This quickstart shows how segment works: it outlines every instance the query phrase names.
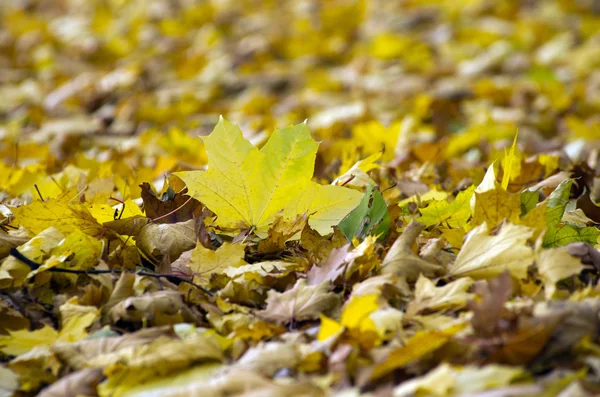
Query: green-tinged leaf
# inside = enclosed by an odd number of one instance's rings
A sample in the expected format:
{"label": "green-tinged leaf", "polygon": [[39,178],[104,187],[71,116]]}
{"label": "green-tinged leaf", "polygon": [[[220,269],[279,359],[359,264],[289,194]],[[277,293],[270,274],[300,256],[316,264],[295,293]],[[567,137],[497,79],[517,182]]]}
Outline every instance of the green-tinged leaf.
{"label": "green-tinged leaf", "polygon": [[547,200],[547,205],[546,216],[548,228],[544,236],[543,243],[543,247],[556,247],[575,242],[586,242],[595,245],[600,237],[600,230],[595,227],[580,227],[568,224],[563,224],[562,220],[566,207],[569,202],[570,190],[573,183],[573,179],[567,179],[559,184],[555,190],[550,195]]}
{"label": "green-tinged leaf", "polygon": [[464,227],[471,216],[470,201],[476,188],[473,185],[467,189],[459,193],[455,199],[451,202],[445,200],[433,201],[425,208],[420,209],[422,216],[417,220],[427,226],[438,224],[446,225],[453,228],[458,227]]}
{"label": "green-tinged leaf", "polygon": [[526,190],[521,193],[521,216],[525,215],[535,208],[539,200],[539,190],[532,191],[530,190]]}
{"label": "green-tinged leaf", "polygon": [[550,228],[557,225],[561,220],[567,205],[569,201],[570,191],[573,181],[570,179],[566,179],[558,185],[554,191],[550,195],[547,200],[547,207],[546,216],[548,225]]}
{"label": "green-tinged leaf", "polygon": [[550,227],[544,236],[544,240],[543,243],[544,247],[557,247],[576,242],[585,242],[594,245],[598,243],[598,239],[600,236],[600,230],[595,227],[580,227],[569,225],[568,224],[561,227]]}
{"label": "green-tinged leaf", "polygon": [[385,200],[378,190],[374,190],[372,186],[369,186],[358,207],[355,208],[338,226],[340,230],[351,241],[356,237],[360,242],[367,236],[371,235],[376,236],[381,240],[386,237],[390,227],[390,219]]}

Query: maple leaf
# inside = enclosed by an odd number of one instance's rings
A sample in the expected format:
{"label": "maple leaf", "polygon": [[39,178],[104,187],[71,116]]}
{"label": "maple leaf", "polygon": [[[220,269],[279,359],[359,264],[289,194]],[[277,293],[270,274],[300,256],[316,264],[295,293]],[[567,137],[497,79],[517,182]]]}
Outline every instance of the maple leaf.
{"label": "maple leaf", "polygon": [[473,284],[473,280],[467,277],[458,279],[438,288],[430,279],[421,274],[415,285],[415,296],[414,300],[410,302],[406,310],[407,315],[414,314],[425,311],[435,311],[460,308],[465,306],[472,295],[468,291]]}
{"label": "maple leaf", "polygon": [[289,221],[285,221],[279,212],[269,229],[267,238],[259,242],[258,248],[259,252],[270,253],[285,249],[285,243],[295,235],[303,230],[306,224],[307,220],[306,214],[297,215],[295,219]]}
{"label": "maple leaf", "polygon": [[489,228],[493,228],[505,220],[515,223],[519,222],[519,216],[521,213],[521,195],[508,193],[505,189],[497,185],[495,189],[488,190],[481,193],[475,192],[475,205],[473,217],[473,225],[480,225],[485,221]]}
{"label": "maple leaf", "polygon": [[284,219],[290,219],[305,212],[309,213],[309,225],[323,235],[330,233],[335,225],[357,206],[362,196],[359,192],[343,187],[327,185],[323,186],[311,181],[318,143],[313,140],[305,124],[300,124],[275,131],[263,148],[259,150],[244,138],[240,129],[221,118],[214,131],[204,140],[209,161],[207,171],[191,171],[174,173],[188,185],[189,194],[201,202],[218,215],[217,223],[220,227],[235,229],[254,229],[259,236],[264,237],[270,224],[274,221],[276,214],[281,211]]}
{"label": "maple leaf", "polygon": [[573,179],[566,179],[558,185],[548,198],[547,203],[546,219],[548,226],[543,243],[544,247],[556,247],[575,242],[584,242],[592,244],[596,244],[600,235],[600,230],[595,227],[580,227],[568,224],[560,224],[569,200],[570,193]]}
{"label": "maple leaf", "polygon": [[89,309],[74,316],[63,316],[64,320],[60,331],[56,331],[51,327],[47,325],[38,330],[32,331],[25,330],[9,331],[9,335],[0,336],[0,351],[9,355],[20,355],[28,352],[37,347],[48,347],[56,343],[65,343],[78,341],[87,337],[86,329],[98,319],[98,312],[93,308]]}
{"label": "maple leaf", "polygon": [[564,246],[562,247],[545,249],[539,248],[536,253],[536,264],[545,288],[545,294],[547,299],[551,299],[556,290],[556,283],[563,279],[580,273],[585,268],[579,258],[570,254],[569,247]]}
{"label": "maple leaf", "polygon": [[337,307],[340,303],[340,297],[336,294],[329,291],[330,283],[326,281],[316,286],[312,286],[306,285],[306,280],[299,280],[292,288],[282,293],[271,290],[267,299],[267,307],[257,314],[261,317],[269,321],[281,324],[285,324],[293,320],[302,321],[312,319],[317,319],[321,313],[329,313]]}
{"label": "maple leaf", "polygon": [[194,276],[194,282],[202,284],[208,284],[213,274],[218,275],[222,273],[230,267],[239,267],[248,263],[244,262],[245,245],[225,243],[216,250],[210,250],[199,244],[192,250],[190,259],[187,265]]}
{"label": "maple leaf", "polygon": [[506,223],[502,227],[497,235],[489,235],[487,225],[484,223],[469,232],[465,242],[454,263],[449,266],[448,277],[468,276],[475,278],[489,278],[499,275],[507,268],[514,277],[525,278],[527,273],[527,267],[533,263],[534,257],[533,250],[527,246],[527,240],[532,237],[533,231],[528,227]]}
{"label": "maple leaf", "polygon": [[426,331],[420,331],[406,341],[404,345],[394,350],[382,361],[374,367],[371,376],[371,380],[376,380],[396,369],[408,364],[419,359],[425,355],[438,349],[447,343],[453,335],[463,329],[466,324],[460,323],[440,331],[436,330]]}
{"label": "maple leaf", "polygon": [[427,207],[420,209],[421,215],[422,215],[418,220],[426,226],[429,226],[437,224],[446,224],[452,227],[463,227],[471,216],[470,204],[469,203],[475,189],[476,187],[472,186],[467,189],[459,193],[455,199],[451,202],[444,200],[437,200],[430,203]]}
{"label": "maple leaf", "polygon": [[36,234],[41,232],[49,227],[53,227],[66,234],[78,230],[95,237],[102,232],[102,227],[91,214],[86,206],[73,200],[78,195],[73,191],[68,191],[57,197],[44,202],[40,201],[35,201],[30,204],[18,207],[12,210],[18,223],[32,232]]}
{"label": "maple leaf", "polygon": [[354,296],[345,304],[341,317],[340,322],[335,321],[324,315],[321,315],[321,326],[317,338],[320,342],[326,340],[333,336],[338,335],[346,329],[353,334],[354,337],[366,344],[371,346],[376,342],[373,337],[377,338],[379,334],[376,326],[373,320],[370,316],[379,308],[378,300],[379,296],[375,294],[360,296]]}
{"label": "maple leaf", "polygon": [[381,265],[383,274],[395,274],[405,279],[409,282],[415,282],[420,274],[431,276],[441,273],[443,270],[439,265],[426,261],[411,251],[411,247],[425,226],[418,222],[412,221],[406,228],[393,244],[385,257]]}

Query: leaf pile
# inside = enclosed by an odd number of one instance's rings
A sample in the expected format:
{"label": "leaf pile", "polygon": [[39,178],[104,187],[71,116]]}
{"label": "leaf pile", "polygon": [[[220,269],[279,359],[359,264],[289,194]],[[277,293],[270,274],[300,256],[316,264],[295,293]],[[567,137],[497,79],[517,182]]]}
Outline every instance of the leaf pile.
{"label": "leaf pile", "polygon": [[600,394],[600,61],[600,14],[595,1],[433,1],[335,0],[327,1],[5,0],[0,7],[0,396],[461,396],[592,396]]}

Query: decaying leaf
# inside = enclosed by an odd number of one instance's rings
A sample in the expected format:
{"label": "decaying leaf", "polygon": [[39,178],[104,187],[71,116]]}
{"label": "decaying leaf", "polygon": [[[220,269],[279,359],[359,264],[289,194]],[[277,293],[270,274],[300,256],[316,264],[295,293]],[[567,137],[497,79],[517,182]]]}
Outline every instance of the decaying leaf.
{"label": "decaying leaf", "polygon": [[410,302],[406,310],[406,314],[415,314],[426,311],[440,311],[452,309],[459,309],[467,304],[472,295],[468,292],[474,281],[467,277],[453,281],[443,286],[437,287],[433,282],[421,274],[415,285],[415,295],[414,300]]}
{"label": "decaying leaf", "polygon": [[449,341],[451,337],[463,328],[462,323],[441,331],[420,331],[408,340],[404,346],[400,347],[393,351],[381,362],[374,367],[371,376],[371,380],[376,380],[396,369],[404,366],[438,349]]}
{"label": "decaying leaf", "polygon": [[475,332],[485,337],[491,337],[497,334],[497,328],[502,317],[506,301],[511,297],[513,290],[513,285],[509,272],[505,272],[484,284],[479,284],[475,291],[480,295],[480,302],[471,302],[471,306],[473,310],[473,317],[471,321]]}
{"label": "decaying leaf", "polygon": [[419,234],[424,229],[425,225],[412,221],[393,244],[382,262],[382,273],[387,274],[395,274],[404,279],[410,282],[415,282],[421,274],[429,277],[441,274],[443,270],[439,265],[425,261],[410,250]]}
{"label": "decaying leaf", "polygon": [[536,253],[536,264],[542,280],[544,284],[546,297],[549,299],[553,296],[556,289],[556,283],[568,277],[579,274],[584,268],[581,259],[570,254],[568,247],[557,247],[559,248],[539,249]]}
{"label": "decaying leaf", "polygon": [[306,285],[305,280],[299,280],[290,290],[280,293],[271,290],[267,299],[267,306],[263,311],[259,312],[259,316],[269,321],[281,324],[285,324],[289,322],[314,319],[318,319],[320,314],[325,314],[330,313],[339,306],[340,300],[336,293],[329,292],[330,287],[330,283],[325,281],[315,286]]}
{"label": "decaying leaf", "polygon": [[448,277],[469,276],[476,279],[485,278],[491,278],[498,275],[507,270],[516,278],[525,278],[528,266],[534,262],[534,251],[527,245],[527,241],[534,234],[530,228],[509,223],[505,223],[496,235],[489,235],[487,224],[483,223],[469,232],[466,238],[465,242],[454,263],[449,266]]}
{"label": "decaying leaf", "polygon": [[225,243],[215,251],[206,248],[201,244],[197,244],[191,254],[191,258],[187,264],[187,266],[191,271],[194,276],[194,282],[204,284],[208,284],[212,276],[217,276],[223,273],[227,269],[233,267],[233,268],[242,266],[246,264],[244,260],[245,250],[245,245],[241,244],[233,244]]}
{"label": "decaying leaf", "polygon": [[301,214],[291,221],[287,221],[280,215],[276,215],[273,223],[270,227],[266,239],[260,241],[258,247],[259,251],[267,253],[275,252],[285,248],[285,243],[290,239],[302,231],[306,225],[307,219],[306,214]]}
{"label": "decaying leaf", "polygon": [[55,397],[64,396],[75,397],[79,395],[89,395],[94,394],[99,383],[104,377],[101,369],[97,368],[86,368],[68,375],[64,377],[49,387],[45,389],[38,395],[44,397]]}
{"label": "decaying leaf", "polygon": [[109,317],[114,324],[119,321],[134,322],[148,322],[155,325],[159,325],[172,324],[180,322],[196,322],[196,317],[192,311],[184,304],[180,294],[176,291],[159,291],[154,293],[150,293],[137,297],[130,297],[113,306],[108,313]]}
{"label": "decaying leaf", "polygon": [[160,224],[150,223],[142,228],[136,238],[136,245],[145,253],[159,262],[166,260],[170,263],[178,258],[184,252],[193,248],[196,244],[195,221],[191,219],[185,222],[169,224]]}
{"label": "decaying leaf", "polygon": [[141,195],[144,205],[144,209],[146,216],[152,219],[158,219],[154,222],[161,223],[172,223],[185,222],[192,218],[199,204],[196,200],[190,200],[190,197],[174,192],[173,188],[169,186],[160,198],[149,183],[145,182],[140,185],[141,189]]}
{"label": "decaying leaf", "polygon": [[201,397],[307,397],[596,396],[600,390],[600,26],[598,0],[488,1],[283,0],[279,1],[131,0],[0,0],[0,359],[0,396]]}
{"label": "decaying leaf", "polygon": [[326,260],[320,265],[314,265],[307,274],[307,283],[310,285],[320,285],[325,281],[329,281],[334,284],[346,271],[345,265],[347,264],[346,260],[348,256],[348,249],[350,245],[348,244],[340,248],[333,248],[330,252]]}

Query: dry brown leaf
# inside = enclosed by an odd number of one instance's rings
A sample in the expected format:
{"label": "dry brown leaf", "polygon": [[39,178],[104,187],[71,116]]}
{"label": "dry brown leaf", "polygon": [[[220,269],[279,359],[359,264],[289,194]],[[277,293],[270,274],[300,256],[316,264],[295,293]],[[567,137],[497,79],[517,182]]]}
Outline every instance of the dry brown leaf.
{"label": "dry brown leaf", "polygon": [[325,281],[315,286],[307,285],[305,280],[298,280],[292,288],[282,293],[271,290],[269,291],[267,301],[267,307],[258,313],[259,316],[267,320],[280,324],[285,324],[290,322],[317,319],[322,314],[330,313],[340,305],[341,301],[339,296],[333,292],[329,292],[330,286],[330,281]]}
{"label": "dry brown leaf", "polygon": [[268,235],[266,239],[260,241],[258,245],[258,249],[260,252],[269,253],[276,252],[284,249],[286,241],[298,234],[305,228],[308,220],[307,213],[296,216],[293,220],[285,220],[281,214],[277,214],[273,223],[268,230]]}
{"label": "dry brown leaf", "polygon": [[411,222],[393,244],[384,259],[381,265],[381,272],[384,274],[394,274],[402,278],[411,283],[417,281],[420,274],[430,277],[442,274],[444,270],[441,266],[425,261],[411,251],[411,247],[425,226],[412,220]]}
{"label": "dry brown leaf", "polygon": [[196,246],[195,223],[194,218],[184,222],[169,224],[164,224],[150,223],[141,229],[139,233],[136,237],[136,244],[144,253],[158,262],[165,261],[170,263],[178,258],[182,253],[195,247]]}
{"label": "dry brown leaf", "polygon": [[98,368],[86,368],[70,374],[62,378],[50,386],[42,390],[38,397],[76,397],[84,395],[92,395],[96,394],[96,387],[104,377],[102,370]]}

